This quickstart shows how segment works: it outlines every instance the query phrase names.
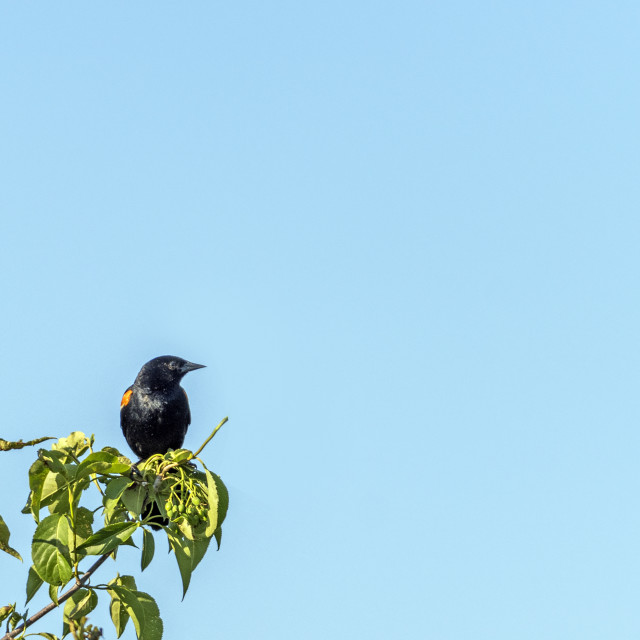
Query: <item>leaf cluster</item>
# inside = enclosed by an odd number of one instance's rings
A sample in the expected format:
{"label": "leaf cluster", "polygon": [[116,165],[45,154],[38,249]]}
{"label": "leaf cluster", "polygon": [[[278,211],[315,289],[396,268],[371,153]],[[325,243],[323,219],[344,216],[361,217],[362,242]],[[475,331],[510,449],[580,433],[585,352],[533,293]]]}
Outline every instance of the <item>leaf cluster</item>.
{"label": "leaf cluster", "polygon": [[[110,597],[110,614],[119,638],[131,619],[139,640],[161,640],[163,626],[156,602],[150,595],[137,589],[134,578],[129,575],[118,576],[106,584],[92,583],[91,578],[96,569],[110,557],[115,559],[119,548],[125,545],[136,547],[134,536],[141,529],[141,569],[145,569],[154,558],[155,544],[152,530],[163,530],[177,562],[185,596],[193,572],[206,553],[213,537],[219,547],[229,499],[227,490],[220,477],[208,470],[200,458],[189,450],[181,449],[154,456],[136,465],[111,446],[94,451],[94,439],[76,431],[52,444],[51,449],[40,449],[29,471],[29,497],[22,513],[33,515],[36,525],[31,548],[32,561],[27,580],[27,604],[46,583],[50,603],[33,616],[17,612],[15,604],[0,608],[0,624],[6,623],[6,633],[0,640],[26,636],[26,629],[39,618],[64,603],[62,636],[92,640],[102,637],[102,630],[87,624],[87,616],[97,607],[100,591]],[[21,560],[20,554],[9,546],[9,529],[0,516],[0,549]],[[2,441],[6,450],[31,444]],[[53,633],[35,634],[52,640],[59,640]],[[91,494],[94,498],[93,505],[86,503]]]}

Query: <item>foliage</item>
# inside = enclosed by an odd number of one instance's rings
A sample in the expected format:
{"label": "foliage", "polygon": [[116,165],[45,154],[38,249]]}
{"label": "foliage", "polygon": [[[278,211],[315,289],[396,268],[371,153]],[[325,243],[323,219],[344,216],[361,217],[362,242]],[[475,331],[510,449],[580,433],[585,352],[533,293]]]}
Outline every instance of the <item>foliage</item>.
{"label": "foliage", "polygon": [[[138,530],[142,530],[141,569],[145,569],[154,558],[155,542],[151,530],[163,530],[176,559],[185,596],[193,572],[207,552],[212,537],[220,547],[222,525],[228,509],[228,492],[220,477],[208,470],[198,455],[225,422],[225,418],[195,454],[186,449],[172,450],[163,455],[157,454],[136,465],[111,446],[94,451],[94,437],[75,432],[54,442],[49,449],[40,449],[29,471],[29,497],[22,513],[33,515],[36,525],[32,543],[32,562],[26,584],[26,605],[46,583],[51,602],[32,617],[18,611],[15,604],[0,607],[0,624],[6,624],[6,633],[0,640],[37,635],[52,640],[60,640],[51,633],[25,634],[29,626],[54,609],[64,604],[62,639],[70,635],[75,639],[96,640],[102,636],[102,630],[87,623],[87,617],[97,606],[100,592],[110,597],[110,614],[119,638],[130,620],[140,640],[160,640],[164,628],[156,602],[149,594],[138,590],[133,576],[119,574],[109,582],[92,584],[91,579],[96,570],[109,558],[115,559],[119,546],[135,546],[133,538]],[[0,549],[22,561],[19,553],[9,546],[9,529],[0,516]],[[50,438],[41,438],[25,443],[0,440],[0,450],[9,450],[37,444]],[[98,491],[101,504],[91,509],[83,505]]]}

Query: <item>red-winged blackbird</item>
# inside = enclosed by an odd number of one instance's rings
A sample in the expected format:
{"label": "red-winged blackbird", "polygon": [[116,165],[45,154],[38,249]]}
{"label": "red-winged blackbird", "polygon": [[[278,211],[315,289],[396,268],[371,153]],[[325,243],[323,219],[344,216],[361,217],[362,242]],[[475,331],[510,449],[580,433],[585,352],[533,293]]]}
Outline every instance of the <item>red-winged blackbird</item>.
{"label": "red-winged blackbird", "polygon": [[181,448],[191,419],[188,399],[185,391],[180,385],[180,381],[187,372],[205,367],[174,356],[161,356],[151,360],[142,367],[134,383],[124,393],[121,403],[121,426],[125,439],[136,455],[143,459],[156,453],[165,454],[167,450]]}
{"label": "red-winged blackbird", "polygon": [[[187,372],[204,367],[206,365],[195,364],[178,357],[170,356],[162,356],[147,362],[140,371],[133,384],[124,393],[121,403],[121,427],[127,442],[136,455],[143,459],[157,453],[164,454],[169,449],[177,449],[182,446],[191,419],[188,399],[185,391],[180,385],[180,381]],[[167,525],[169,520],[163,518],[157,504],[153,501],[146,505],[142,513],[143,518],[150,518],[150,526],[155,530]]]}

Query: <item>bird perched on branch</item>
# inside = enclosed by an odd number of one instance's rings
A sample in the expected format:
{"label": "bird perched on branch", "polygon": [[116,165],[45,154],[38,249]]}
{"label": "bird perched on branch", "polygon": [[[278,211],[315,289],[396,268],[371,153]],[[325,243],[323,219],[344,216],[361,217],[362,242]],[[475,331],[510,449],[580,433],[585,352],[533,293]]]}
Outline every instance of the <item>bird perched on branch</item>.
{"label": "bird perched on branch", "polygon": [[144,459],[156,453],[164,454],[170,449],[177,449],[182,447],[191,418],[187,394],[179,384],[186,373],[203,367],[206,365],[196,364],[175,356],[161,356],[151,360],[142,367],[133,384],[125,392],[122,398],[120,414],[122,431],[127,442],[136,455]]}

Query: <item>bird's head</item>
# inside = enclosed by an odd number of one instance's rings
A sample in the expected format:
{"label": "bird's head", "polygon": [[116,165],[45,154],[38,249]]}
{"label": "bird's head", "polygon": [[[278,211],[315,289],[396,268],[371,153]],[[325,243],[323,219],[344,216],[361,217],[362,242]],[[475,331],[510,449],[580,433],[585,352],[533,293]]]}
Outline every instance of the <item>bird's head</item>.
{"label": "bird's head", "polygon": [[198,369],[205,367],[207,365],[196,364],[175,356],[162,356],[153,359],[146,363],[141,369],[136,379],[135,383],[144,388],[155,389],[163,389],[179,383],[186,373]]}

